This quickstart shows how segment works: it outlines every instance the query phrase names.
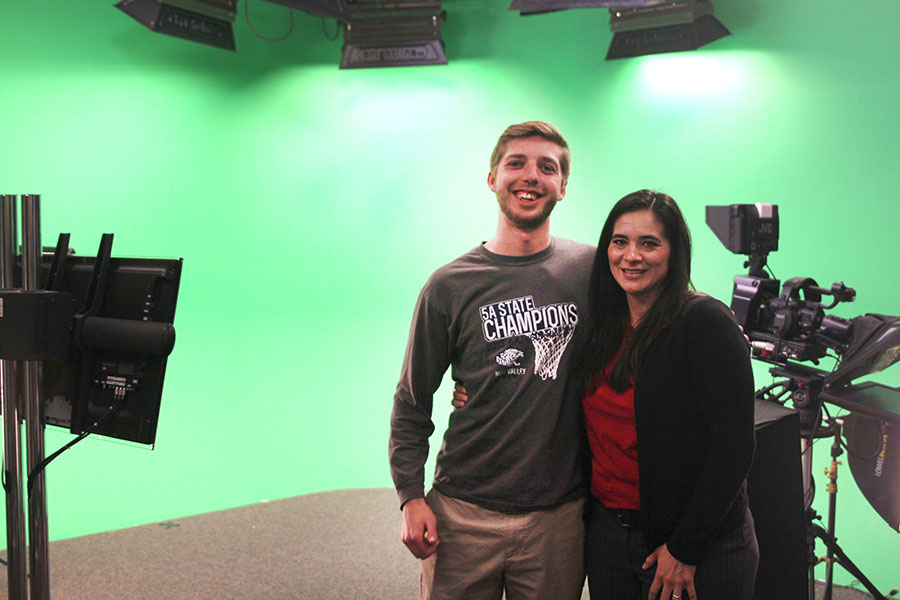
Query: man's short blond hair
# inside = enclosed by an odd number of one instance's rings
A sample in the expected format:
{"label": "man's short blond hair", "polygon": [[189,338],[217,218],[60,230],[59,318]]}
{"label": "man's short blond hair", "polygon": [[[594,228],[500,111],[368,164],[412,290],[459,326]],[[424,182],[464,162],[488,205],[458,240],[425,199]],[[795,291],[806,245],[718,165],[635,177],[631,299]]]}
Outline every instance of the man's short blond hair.
{"label": "man's short blond hair", "polygon": [[503,156],[510,141],[514,139],[533,137],[539,137],[557,144],[561,149],[559,160],[564,182],[568,179],[570,166],[570,154],[568,144],[557,128],[552,124],[541,121],[528,121],[522,123],[511,125],[505,130],[498,140],[491,155],[490,169],[496,176],[496,170]]}

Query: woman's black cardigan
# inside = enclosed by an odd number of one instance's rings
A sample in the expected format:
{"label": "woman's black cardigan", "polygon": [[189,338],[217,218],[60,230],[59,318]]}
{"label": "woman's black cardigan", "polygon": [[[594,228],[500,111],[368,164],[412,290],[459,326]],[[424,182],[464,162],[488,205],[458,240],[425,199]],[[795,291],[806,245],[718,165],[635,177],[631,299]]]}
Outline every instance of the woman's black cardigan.
{"label": "woman's black cardigan", "polygon": [[706,543],[742,524],[747,506],[746,481],[755,446],[754,419],[754,387],[747,343],[728,307],[711,297],[702,296],[687,302],[678,316],[648,348],[636,377],[634,396],[640,479],[640,515],[642,529],[652,550],[666,542],[670,553],[681,562],[695,566],[701,559]]}

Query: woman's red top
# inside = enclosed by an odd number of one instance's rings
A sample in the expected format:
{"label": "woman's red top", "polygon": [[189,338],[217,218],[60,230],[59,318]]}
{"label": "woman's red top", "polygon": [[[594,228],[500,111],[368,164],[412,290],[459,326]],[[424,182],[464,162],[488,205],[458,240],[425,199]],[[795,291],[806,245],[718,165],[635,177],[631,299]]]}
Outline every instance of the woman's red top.
{"label": "woman's red top", "polygon": [[597,387],[582,400],[592,461],[591,494],[607,508],[636,510],[640,508],[638,460],[634,405],[634,389],[631,385],[621,394],[609,387],[609,372],[622,350],[603,368]]}

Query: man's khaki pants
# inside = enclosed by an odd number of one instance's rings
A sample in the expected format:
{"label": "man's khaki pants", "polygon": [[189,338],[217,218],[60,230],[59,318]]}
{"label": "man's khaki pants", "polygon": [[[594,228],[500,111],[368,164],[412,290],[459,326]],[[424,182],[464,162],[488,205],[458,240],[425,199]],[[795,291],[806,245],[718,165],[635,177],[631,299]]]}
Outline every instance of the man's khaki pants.
{"label": "man's khaki pants", "polygon": [[507,600],[580,600],[584,584],[583,555],[584,523],[582,517],[584,501],[579,500],[551,509],[519,514],[510,514],[493,511],[444,495],[433,488],[425,498],[436,516],[439,544],[435,554],[422,561],[421,600],[499,600],[505,590]]}

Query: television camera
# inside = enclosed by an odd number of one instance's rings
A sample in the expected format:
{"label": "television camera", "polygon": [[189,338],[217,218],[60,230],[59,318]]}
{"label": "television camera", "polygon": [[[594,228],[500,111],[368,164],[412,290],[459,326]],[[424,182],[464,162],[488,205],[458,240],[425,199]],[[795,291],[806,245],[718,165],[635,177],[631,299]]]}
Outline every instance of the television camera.
{"label": "television camera", "polygon": [[[779,218],[777,205],[758,203],[706,207],[706,223],[726,248],[747,258],[748,275],[735,275],[731,307],[750,342],[752,358],[772,364],[770,374],[781,379],[756,391],[757,399],[785,404],[789,401],[799,415],[806,511],[810,521],[807,536],[811,557],[809,571],[810,595],[813,599],[814,538],[821,538],[828,548],[825,596],[830,597],[833,562],[837,562],[854,575],[877,598],[885,598],[841,550],[834,537],[835,500],[838,458],[846,445],[851,473],[866,499],[895,532],[900,529],[900,443],[895,439],[900,433],[900,390],[870,381],[854,383],[858,378],[881,371],[900,360],[900,317],[869,313],[848,319],[826,313],[840,303],[853,302],[856,291],[839,281],[827,288],[821,287],[810,277],[793,277],[781,283],[766,273],[768,253],[778,250]],[[833,437],[830,477],[828,530],[811,523],[818,517],[812,509],[811,446],[813,438]],[[851,411],[844,418],[829,418],[827,403]],[[831,356],[836,362],[830,372],[818,367],[820,359]],[[822,297],[832,298],[826,306]]]}
{"label": "television camera", "polygon": [[[868,314],[850,320],[825,313],[841,302],[852,302],[856,296],[855,290],[841,282],[833,283],[830,289],[819,287],[814,278],[796,277],[787,280],[779,292],[779,280],[765,276],[767,254],[778,249],[778,207],[771,204],[707,206],[707,223],[723,244],[734,253],[748,255],[748,260],[744,266],[750,268],[749,275],[735,275],[732,308],[739,322],[750,339],[754,358],[786,366],[791,361],[810,361],[815,364],[831,350],[840,358],[840,366],[827,378],[830,385],[845,384],[863,375],[880,371],[900,359],[900,317]],[[822,295],[832,296],[833,301],[825,307],[822,302]]]}

